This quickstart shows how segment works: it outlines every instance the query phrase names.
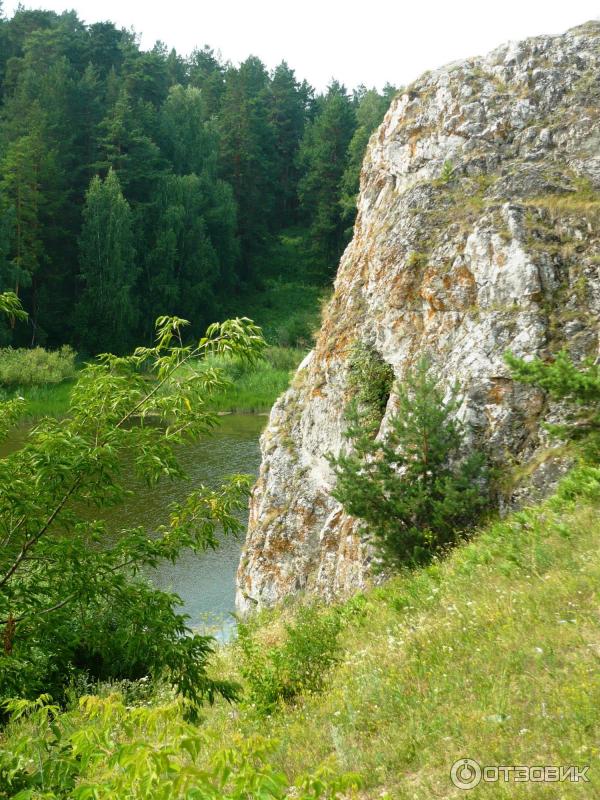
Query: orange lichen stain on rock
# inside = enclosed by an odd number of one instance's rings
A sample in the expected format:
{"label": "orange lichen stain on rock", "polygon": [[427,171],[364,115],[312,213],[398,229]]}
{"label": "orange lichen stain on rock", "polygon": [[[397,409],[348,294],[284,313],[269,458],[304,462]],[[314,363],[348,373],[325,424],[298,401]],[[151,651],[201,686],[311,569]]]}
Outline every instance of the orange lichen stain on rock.
{"label": "orange lichen stain on rock", "polygon": [[387,301],[392,307],[399,308],[406,308],[419,297],[421,284],[421,277],[415,270],[401,269],[392,273],[392,277],[386,283],[387,297]]}
{"label": "orange lichen stain on rock", "polygon": [[428,303],[429,307],[427,311],[428,317],[432,316],[437,312],[441,312],[446,310],[446,306],[443,299],[434,292],[423,289],[421,293],[421,298]]}
{"label": "orange lichen stain on rock", "polygon": [[321,533],[320,543],[321,547],[330,551],[337,550],[339,543],[339,536],[341,531],[340,520],[344,515],[343,509],[340,507],[337,511],[328,521],[327,528]]}
{"label": "orange lichen stain on rock", "polygon": [[462,265],[452,271],[441,276],[441,284],[451,300],[449,304],[454,310],[462,310],[475,304],[476,298],[476,283],[473,274],[466,266]]}
{"label": "orange lichen stain on rock", "polygon": [[512,388],[512,382],[510,379],[501,377],[491,378],[491,384],[487,396],[487,403],[493,405],[499,405],[503,404],[505,398]]}
{"label": "orange lichen stain on rock", "polygon": [[284,516],[288,509],[281,506],[270,509],[268,513],[263,515],[260,519],[261,526],[269,525],[274,522],[278,518]]}
{"label": "orange lichen stain on rock", "polygon": [[264,549],[264,554],[267,559],[274,564],[276,564],[282,556],[292,553],[294,551],[295,543],[298,544],[297,540],[293,541],[283,536],[271,536]]}
{"label": "orange lichen stain on rock", "polygon": [[460,265],[454,270],[450,276],[452,283],[465,287],[472,288],[476,288],[476,281],[471,271],[464,265]]}
{"label": "orange lichen stain on rock", "polygon": [[422,311],[406,310],[391,323],[390,327],[393,332],[399,336],[405,335],[409,332],[417,336],[423,333],[425,327],[423,315]]}
{"label": "orange lichen stain on rock", "polygon": [[410,158],[414,158],[418,142],[421,140],[421,129],[417,128],[412,132],[408,138],[408,143],[410,154]]}

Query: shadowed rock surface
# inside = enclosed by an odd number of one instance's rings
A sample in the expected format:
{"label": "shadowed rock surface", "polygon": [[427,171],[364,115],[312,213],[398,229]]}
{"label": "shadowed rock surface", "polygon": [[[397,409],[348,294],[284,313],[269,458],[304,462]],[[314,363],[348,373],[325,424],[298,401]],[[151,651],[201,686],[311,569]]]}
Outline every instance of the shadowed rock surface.
{"label": "shadowed rock surface", "polygon": [[[288,392],[276,402],[262,440],[262,467],[252,497],[248,535],[238,571],[237,607],[244,613],[258,605],[273,604],[292,592],[307,591],[329,598],[362,588],[369,577],[370,548],[359,538],[357,524],[329,494],[334,479],[325,455],[343,447],[344,409],[349,399],[348,356],[354,341],[372,344],[401,380],[410,366],[425,352],[448,387],[458,381],[464,392],[460,414],[492,457],[513,465],[524,479],[510,491],[508,502],[548,489],[561,469],[560,459],[539,423],[546,414],[559,420],[561,408],[549,408],[539,391],[512,382],[502,356],[508,348],[520,356],[548,357],[565,346],[573,358],[597,357],[600,302],[600,23],[589,23],[559,36],[543,36],[503,45],[485,57],[459,62],[421,77],[395,98],[382,124],[371,139],[363,167],[355,234],[341,261],[332,296],[314,350],[301,365]],[[386,416],[395,408],[392,394]]]}

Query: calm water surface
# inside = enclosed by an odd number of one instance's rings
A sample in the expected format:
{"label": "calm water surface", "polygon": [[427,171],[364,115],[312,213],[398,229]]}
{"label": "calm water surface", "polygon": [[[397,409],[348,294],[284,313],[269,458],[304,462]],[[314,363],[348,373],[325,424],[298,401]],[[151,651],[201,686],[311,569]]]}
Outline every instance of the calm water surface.
{"label": "calm water surface", "polygon": [[[132,478],[128,485],[134,493],[123,505],[102,512],[102,517],[122,528],[144,525],[150,530],[167,521],[169,503],[181,500],[192,490],[201,484],[216,486],[225,476],[235,473],[257,474],[260,461],[258,439],[267,417],[256,415],[227,415],[220,418],[221,424],[212,435],[194,444],[180,448],[178,455],[189,477],[189,481],[173,483],[164,481],[152,488]],[[220,637],[226,637],[232,626],[231,614],[234,610],[235,578],[243,538],[223,537],[219,548],[199,556],[187,551],[176,564],[166,563],[147,573],[147,577],[159,588],[175,592],[182,598],[184,610],[190,617],[190,626],[199,629],[211,629]],[[0,456],[15,448],[25,437],[25,432],[21,431],[0,448]],[[242,517],[242,522],[248,521],[246,512]]]}

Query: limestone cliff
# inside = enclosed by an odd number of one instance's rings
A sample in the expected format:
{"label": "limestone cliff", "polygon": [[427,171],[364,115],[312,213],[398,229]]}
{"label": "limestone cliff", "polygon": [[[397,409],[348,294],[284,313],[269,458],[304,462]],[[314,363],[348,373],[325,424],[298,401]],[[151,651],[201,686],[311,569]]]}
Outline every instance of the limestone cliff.
{"label": "limestone cliff", "polygon": [[290,593],[306,590],[330,597],[361,587],[369,575],[369,549],[359,538],[356,524],[331,497],[332,474],[325,456],[343,445],[344,409],[348,399],[348,350],[356,340],[370,342],[393,368],[398,380],[421,353],[426,352],[446,382],[460,381],[464,396],[461,414],[491,453],[514,465],[529,464],[530,483],[543,485],[552,461],[540,421],[550,410],[537,390],[512,383],[502,357],[508,348],[520,356],[548,356],[565,345],[575,358],[599,354],[598,325],[600,306],[600,23],[589,23],[559,36],[544,36],[502,46],[483,58],[471,59],[422,76],[394,100],[379,130],[371,138],[363,167],[354,237],[342,258],[330,302],[313,352],[303,361],[288,392],[276,402],[262,440],[262,469],[252,497],[249,530],[238,573],[238,605],[242,613],[258,604],[272,604]]}

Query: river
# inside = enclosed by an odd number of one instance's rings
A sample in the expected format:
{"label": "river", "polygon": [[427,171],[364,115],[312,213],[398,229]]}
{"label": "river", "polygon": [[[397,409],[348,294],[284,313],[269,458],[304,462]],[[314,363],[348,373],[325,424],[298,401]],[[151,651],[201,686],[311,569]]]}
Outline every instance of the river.
{"label": "river", "polygon": [[[123,528],[144,525],[150,530],[167,521],[169,503],[185,498],[187,493],[202,483],[215,486],[224,476],[235,473],[257,474],[260,461],[258,438],[266,422],[265,415],[230,415],[220,417],[220,425],[213,433],[194,444],[179,448],[178,456],[189,477],[188,481],[173,483],[165,481],[150,489],[144,482],[132,480],[128,485],[134,492],[122,505],[102,511],[103,518]],[[231,614],[234,610],[235,588],[235,576],[243,540],[224,537],[219,548],[199,556],[190,552],[186,553],[174,564],[166,562],[146,575],[158,588],[175,592],[182,598],[184,611],[190,616],[189,624],[194,629],[209,630],[219,638],[227,638],[233,626]],[[21,430],[0,446],[0,457],[14,449],[25,437],[27,431]],[[247,512],[243,517],[243,522],[247,522]]]}

